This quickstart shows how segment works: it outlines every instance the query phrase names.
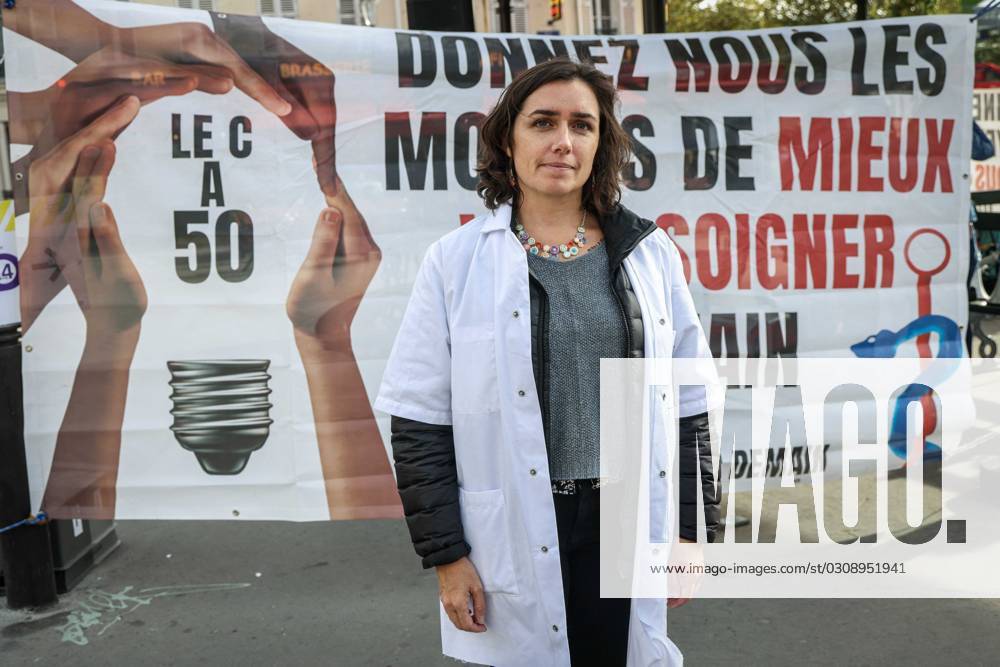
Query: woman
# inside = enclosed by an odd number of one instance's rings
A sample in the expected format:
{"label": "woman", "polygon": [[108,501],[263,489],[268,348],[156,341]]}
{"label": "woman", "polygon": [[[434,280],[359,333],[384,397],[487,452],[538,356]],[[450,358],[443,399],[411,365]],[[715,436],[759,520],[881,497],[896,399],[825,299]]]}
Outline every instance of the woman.
{"label": "woman", "polygon": [[[665,233],[619,204],[619,175],[628,155],[628,138],[613,115],[617,99],[612,81],[592,66],[557,58],[525,71],[510,84],[482,126],[479,193],[490,211],[432,244],[424,260],[374,406],[392,415],[392,441],[398,486],[411,535],[425,567],[436,566],[440,584],[443,653],[463,660],[494,665],[657,665],[678,663],[681,654],[667,638],[665,600],[600,599],[598,591],[599,443],[599,360],[603,357],[702,356],[709,354],[683,274],[679,253]],[[703,397],[680,393],[681,447],[692,455],[680,457],[681,538],[696,540],[697,468],[701,471],[708,540],[713,537],[718,517]]]}

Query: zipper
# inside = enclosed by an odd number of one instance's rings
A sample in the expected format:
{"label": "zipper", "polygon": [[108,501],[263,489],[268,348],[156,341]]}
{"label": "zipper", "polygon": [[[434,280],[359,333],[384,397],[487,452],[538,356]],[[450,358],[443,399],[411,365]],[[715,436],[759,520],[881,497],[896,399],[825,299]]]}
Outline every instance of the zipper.
{"label": "zipper", "polygon": [[[540,282],[531,270],[529,265],[529,279],[537,284],[540,299],[539,308],[539,326],[538,357],[542,387],[538,388],[539,392],[539,406],[545,417],[543,424],[544,435],[547,443],[550,431],[550,412],[547,399],[548,395],[549,374],[546,362],[548,350],[548,297]],[[529,318],[530,316],[530,291],[529,293]],[[543,396],[545,400],[543,405]]]}
{"label": "zipper", "polygon": [[[617,285],[613,283],[613,288],[625,328],[626,346],[626,352],[627,358],[631,358],[632,345],[631,336],[630,321],[626,314],[623,299],[618,289]],[[615,275],[623,271],[623,266],[619,265]],[[614,281],[615,276],[612,276],[612,280]]]}

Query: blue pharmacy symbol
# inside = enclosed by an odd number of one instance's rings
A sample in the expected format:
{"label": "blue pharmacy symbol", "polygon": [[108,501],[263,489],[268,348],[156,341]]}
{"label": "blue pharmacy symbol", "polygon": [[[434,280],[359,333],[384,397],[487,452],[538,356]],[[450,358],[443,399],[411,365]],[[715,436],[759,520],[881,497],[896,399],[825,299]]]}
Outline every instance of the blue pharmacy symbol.
{"label": "blue pharmacy symbol", "polygon": [[[959,326],[952,319],[938,315],[925,315],[916,319],[897,331],[882,330],[851,346],[851,350],[858,358],[894,358],[900,345],[925,334],[935,334],[938,341],[938,358],[961,358],[964,350]],[[943,365],[932,364],[913,383],[907,386],[897,399],[893,410],[889,442],[890,450],[902,459],[906,458],[906,410],[910,402],[921,401],[931,394],[930,386],[942,382],[958,368],[958,363]],[[940,458],[941,453],[940,445],[924,440],[924,459]]]}

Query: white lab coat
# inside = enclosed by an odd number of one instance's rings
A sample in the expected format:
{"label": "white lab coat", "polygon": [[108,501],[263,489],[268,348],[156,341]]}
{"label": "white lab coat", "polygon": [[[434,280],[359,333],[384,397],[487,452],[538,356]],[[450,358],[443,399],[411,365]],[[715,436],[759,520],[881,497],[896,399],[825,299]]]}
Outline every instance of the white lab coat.
{"label": "white lab coat", "polygon": [[[409,419],[453,426],[462,522],[471,557],[486,590],[487,632],[469,633],[456,629],[440,606],[443,653],[456,659],[498,666],[570,666],[557,532],[540,408],[532,370],[529,292],[526,252],[509,229],[511,208],[503,205],[441,238],[430,247],[421,266],[374,405],[378,410]],[[657,230],[643,239],[625,260],[625,268],[642,309],[646,358],[710,356],[683,274],[679,252],[664,231]],[[682,665],[682,655],[666,633],[666,605],[664,599],[632,599],[628,651],[628,667]],[[669,527],[655,517],[667,517],[668,480],[653,475],[667,464],[658,459],[651,462],[651,534],[664,533]],[[704,397],[679,395],[680,417],[706,411]]]}

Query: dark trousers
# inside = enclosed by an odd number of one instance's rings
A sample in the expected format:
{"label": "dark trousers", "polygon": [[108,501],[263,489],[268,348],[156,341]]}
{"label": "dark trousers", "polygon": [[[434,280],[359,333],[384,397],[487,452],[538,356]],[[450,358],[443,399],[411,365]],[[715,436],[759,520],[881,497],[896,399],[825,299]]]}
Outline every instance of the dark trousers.
{"label": "dark trousers", "polygon": [[553,493],[556,516],[567,618],[567,631],[572,667],[622,667],[626,664],[630,606],[630,599],[600,598],[599,587],[599,534],[600,498],[599,489],[593,489],[589,480],[579,480],[574,494]]}

